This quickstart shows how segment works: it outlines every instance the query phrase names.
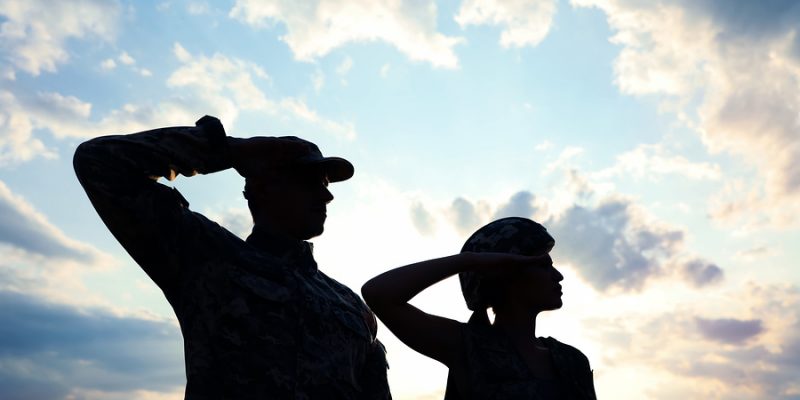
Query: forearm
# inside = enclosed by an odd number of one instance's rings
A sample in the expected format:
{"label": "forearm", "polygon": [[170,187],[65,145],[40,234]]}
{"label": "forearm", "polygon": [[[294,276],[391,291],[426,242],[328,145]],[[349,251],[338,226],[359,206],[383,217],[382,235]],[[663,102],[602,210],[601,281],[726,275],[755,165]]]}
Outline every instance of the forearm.
{"label": "forearm", "polygon": [[159,129],[132,134],[101,137],[90,140],[78,146],[74,158],[75,172],[96,211],[114,236],[145,271],[160,285],[174,280],[179,271],[184,249],[207,248],[200,243],[203,232],[197,232],[199,222],[188,209],[188,203],[176,190],[155,182],[159,176],[174,179],[177,174],[189,175],[214,172],[231,166],[225,151],[220,144],[225,142],[226,137],[220,125],[218,131],[209,131],[203,123],[196,127],[176,127]]}
{"label": "forearm", "polygon": [[470,268],[473,264],[472,255],[468,253],[454,255],[420,262],[391,270],[377,276],[366,283],[362,288],[362,295],[369,306],[374,309],[379,309],[386,306],[395,305],[406,303],[423,290],[448,277]]}
{"label": "forearm", "polygon": [[74,158],[74,166],[79,179],[86,189],[90,190],[94,184],[105,181],[110,184],[133,180],[165,178],[172,180],[179,174],[189,176],[199,173],[210,173],[232,167],[227,148],[227,139],[221,125],[215,120],[216,126],[206,123],[210,120],[205,118],[198,121],[197,127],[169,127],[125,135],[106,136],[93,139],[81,144],[76,151]]}

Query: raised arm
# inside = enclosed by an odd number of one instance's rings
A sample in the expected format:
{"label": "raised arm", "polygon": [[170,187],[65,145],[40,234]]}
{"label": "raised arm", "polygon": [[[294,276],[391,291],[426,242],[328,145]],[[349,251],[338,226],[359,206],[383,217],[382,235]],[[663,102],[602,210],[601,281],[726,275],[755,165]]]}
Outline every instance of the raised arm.
{"label": "raised arm", "polygon": [[377,276],[366,283],[362,288],[362,294],[366,302],[375,313],[394,334],[407,345],[416,351],[450,366],[457,360],[460,343],[460,323],[450,319],[425,313],[408,303],[412,298],[425,289],[442,280],[463,271],[480,270],[490,273],[492,269],[520,266],[538,261],[541,257],[531,257],[508,254],[492,253],[463,253],[455,255],[421,262],[394,269]]}
{"label": "raised arm", "polygon": [[94,207],[110,231],[132,257],[159,286],[170,285],[179,274],[182,252],[214,225],[190,212],[187,201],[176,190],[156,182],[160,176],[172,180],[179,174],[188,176],[215,172],[232,167],[225,133],[218,119],[206,116],[198,121],[196,127],[172,127],[152,130],[133,134],[99,137],[83,143],[76,150],[73,161],[76,174]]}

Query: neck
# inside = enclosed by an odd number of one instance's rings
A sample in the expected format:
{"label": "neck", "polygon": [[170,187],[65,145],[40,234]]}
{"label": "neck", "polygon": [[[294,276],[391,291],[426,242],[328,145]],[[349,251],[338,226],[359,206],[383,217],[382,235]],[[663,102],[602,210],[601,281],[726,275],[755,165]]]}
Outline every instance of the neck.
{"label": "neck", "polygon": [[511,311],[497,312],[493,325],[499,328],[515,341],[527,341],[536,339],[536,317],[538,313],[531,316],[530,313],[517,312]]}
{"label": "neck", "polygon": [[303,240],[298,238],[288,230],[280,226],[269,221],[261,220],[255,220],[254,225],[253,232],[259,232],[267,234],[273,237],[288,241],[296,241]]}

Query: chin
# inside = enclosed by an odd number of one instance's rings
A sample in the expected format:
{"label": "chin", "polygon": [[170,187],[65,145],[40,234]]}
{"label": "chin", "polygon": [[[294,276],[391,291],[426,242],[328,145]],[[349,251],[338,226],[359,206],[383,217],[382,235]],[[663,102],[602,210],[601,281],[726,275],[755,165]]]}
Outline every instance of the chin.
{"label": "chin", "polygon": [[553,302],[547,309],[550,310],[556,310],[562,308],[563,304],[563,302],[561,299],[557,299],[559,300]]}
{"label": "chin", "polygon": [[304,235],[302,235],[304,240],[312,239],[312,238],[320,236],[324,231],[324,227],[320,225],[320,226],[308,229]]}

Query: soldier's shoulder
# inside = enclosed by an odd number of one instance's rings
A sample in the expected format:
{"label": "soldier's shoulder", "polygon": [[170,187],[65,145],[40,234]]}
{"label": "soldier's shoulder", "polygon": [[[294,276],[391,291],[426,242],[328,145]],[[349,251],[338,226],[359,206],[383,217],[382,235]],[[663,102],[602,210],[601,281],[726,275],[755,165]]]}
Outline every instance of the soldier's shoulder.
{"label": "soldier's shoulder", "polygon": [[577,364],[583,364],[588,365],[589,361],[585,354],[577,348],[551,337],[544,338],[541,338],[547,348],[556,355],[569,360]]}

